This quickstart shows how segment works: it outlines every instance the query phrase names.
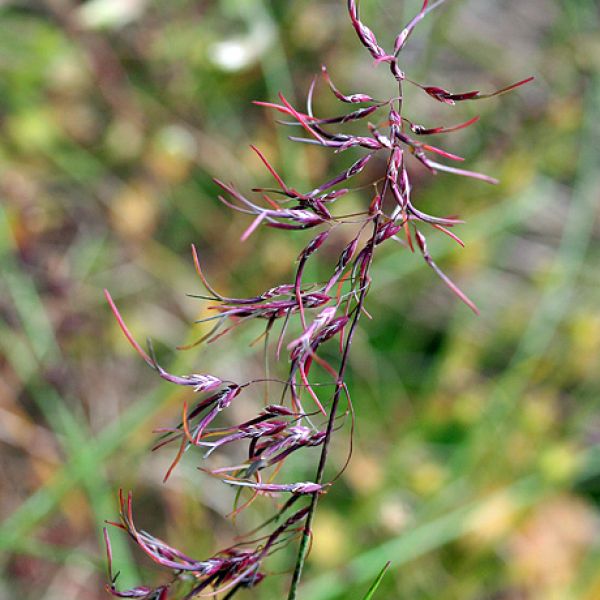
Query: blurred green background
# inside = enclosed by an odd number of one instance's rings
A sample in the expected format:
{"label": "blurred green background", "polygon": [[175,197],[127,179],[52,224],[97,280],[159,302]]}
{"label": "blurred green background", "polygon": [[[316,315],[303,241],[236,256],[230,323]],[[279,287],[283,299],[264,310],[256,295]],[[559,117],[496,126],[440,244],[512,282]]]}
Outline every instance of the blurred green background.
{"label": "blurred green background", "polygon": [[[274,100],[279,90],[299,103],[323,62],[342,91],[392,95],[387,70],[376,68],[353,34],[342,0],[14,0],[0,1],[0,519],[0,599],[89,599],[106,598],[101,524],[117,515],[116,489],[133,489],[138,523],[195,557],[205,558],[272,511],[270,500],[260,500],[234,524],[224,518],[233,505],[230,490],[197,472],[198,457],[190,454],[166,486],[161,482],[172,452],[149,453],[154,428],[175,422],[187,393],[161,384],[123,339],[103,299],[102,288],[109,287],[137,338],[153,337],[162,362],[176,372],[211,372],[243,379],[260,369],[260,350],[248,346],[258,329],[249,328],[208,348],[178,353],[175,346],[198,338],[203,327],[191,326],[206,306],[185,295],[203,290],[193,269],[188,246],[196,242],[211,280],[226,295],[253,294],[290,279],[294,260],[307,235],[265,230],[240,244],[247,219],[218,204],[212,176],[234,181],[243,190],[268,180],[248,144],[257,143],[297,188],[306,189],[357,157],[292,145],[253,99]],[[468,221],[458,232],[468,244],[464,251],[430,234],[431,253],[482,309],[479,318],[458,302],[418,257],[398,247],[384,248],[377,257],[368,308],[374,320],[364,320],[354,345],[349,379],[357,412],[356,447],[350,468],[320,505],[302,599],[360,598],[387,559],[393,563],[377,596],[382,599],[600,599],[600,272],[600,125],[600,62],[599,11],[595,0],[450,0],[413,35],[402,66],[413,79],[457,91],[491,90],[533,74],[537,81],[509,96],[450,108],[412,90],[406,99],[406,116],[425,124],[454,124],[480,113],[478,125],[444,140],[446,147],[467,156],[469,166],[501,178],[497,188],[443,174],[433,179],[416,166],[412,173],[417,201],[439,213],[458,213]],[[364,19],[388,47],[420,1],[362,0]],[[162,581],[153,566],[115,530],[112,537],[121,586]],[[268,564],[273,576],[243,598],[282,599],[293,558],[291,550]],[[308,453],[290,467],[289,475],[311,479],[316,456]],[[321,114],[339,114],[342,109],[320,85],[317,103]],[[254,413],[261,399],[248,397],[230,412],[233,421]],[[347,445],[340,438],[333,451],[331,473],[344,462]],[[355,194],[347,206],[362,207],[370,198]],[[325,251],[320,256],[324,269],[337,258]]]}

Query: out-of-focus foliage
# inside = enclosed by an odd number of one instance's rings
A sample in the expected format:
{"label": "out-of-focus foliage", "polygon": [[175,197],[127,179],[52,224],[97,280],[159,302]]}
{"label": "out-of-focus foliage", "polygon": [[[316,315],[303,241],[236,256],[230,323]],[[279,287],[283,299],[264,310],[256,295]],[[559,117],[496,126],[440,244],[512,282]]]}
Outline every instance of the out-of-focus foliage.
{"label": "out-of-focus foliage", "polygon": [[[260,502],[234,524],[226,520],[233,498],[199,472],[191,457],[165,486],[161,482],[170,455],[149,452],[153,428],[176,420],[185,395],[160,384],[122,339],[100,292],[109,286],[136,336],[152,335],[161,361],[180,373],[192,368],[246,376],[260,364],[260,350],[248,346],[258,331],[245,331],[210,348],[177,353],[173,347],[200,337],[201,327],[190,327],[206,306],[184,294],[201,292],[189,255],[189,243],[197,243],[212,281],[223,293],[250,294],[289,279],[304,233],[293,246],[288,234],[263,230],[242,245],[238,237],[249,222],[218,204],[212,176],[234,181],[243,189],[267,181],[248,144],[257,143],[297,187],[304,188],[350,159],[290,145],[269,114],[251,105],[251,99],[273,100],[280,89],[299,101],[324,62],[342,90],[370,89],[376,98],[384,80],[355,40],[342,1],[203,0],[6,0],[0,3],[0,351],[0,569],[0,598],[104,598],[103,520],[116,517],[116,488],[135,488],[139,523],[198,557],[230,544],[237,532],[261,520]],[[448,139],[475,166],[503,180],[497,188],[440,175],[433,180],[415,165],[415,198],[442,213],[460,213],[468,221],[460,232],[468,247],[459,251],[441,238],[430,250],[480,305],[479,319],[455,300],[416,256],[401,248],[377,257],[368,309],[375,319],[365,320],[353,348],[350,378],[358,422],[354,457],[341,482],[320,504],[304,594],[309,599],[353,598],[364,593],[387,559],[393,562],[375,597],[423,599],[592,599],[600,597],[598,532],[600,511],[600,313],[599,172],[600,53],[598,9],[594,0],[449,0],[411,39],[405,70],[415,78],[457,89],[493,89],[533,73],[537,82],[508,96],[452,109],[413,91],[406,99],[412,118],[424,123],[455,123],[481,113],[479,125]],[[419,1],[362,0],[364,18],[388,45]],[[136,584],[149,565],[116,533],[111,536],[122,585]],[[260,599],[280,598],[287,578],[274,574],[252,593]],[[338,108],[321,85],[316,104],[329,114]],[[291,554],[271,563],[274,573],[290,568]],[[369,200],[357,193],[347,201],[353,211]],[[334,448],[333,463],[343,464],[346,445]],[[241,407],[236,417],[254,413],[254,406]],[[309,474],[313,465],[296,465]]]}

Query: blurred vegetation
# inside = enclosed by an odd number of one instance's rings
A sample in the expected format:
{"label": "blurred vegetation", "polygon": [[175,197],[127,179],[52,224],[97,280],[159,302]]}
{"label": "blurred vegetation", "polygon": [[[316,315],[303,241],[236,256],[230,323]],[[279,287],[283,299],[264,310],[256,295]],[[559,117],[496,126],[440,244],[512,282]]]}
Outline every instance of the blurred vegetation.
{"label": "blurred vegetation", "polygon": [[[251,294],[290,279],[293,261],[306,236],[268,230],[240,245],[239,237],[248,221],[218,204],[212,177],[234,180],[243,189],[267,180],[248,143],[257,143],[298,188],[306,187],[351,159],[292,145],[253,99],[274,99],[279,89],[299,102],[323,62],[341,89],[385,95],[387,82],[354,38],[341,0],[171,0],[5,0],[0,3],[0,480],[0,598],[104,598],[104,558],[100,526],[117,514],[116,489],[134,489],[138,523],[198,558],[210,555],[272,509],[259,501],[234,524],[223,517],[231,510],[231,494],[199,473],[191,456],[165,486],[161,483],[170,452],[149,454],[153,429],[176,420],[185,394],[160,384],[122,339],[100,291],[109,286],[137,338],[153,337],[161,360],[175,371],[202,370],[242,378],[260,365],[260,352],[247,346],[258,331],[244,331],[212,348],[177,353],[175,346],[197,338],[201,329],[190,325],[206,307],[185,294],[201,291],[188,253],[191,241],[197,244],[210,279],[226,294]],[[441,175],[433,179],[415,166],[415,193],[424,205],[467,218],[459,233],[468,243],[463,251],[438,238],[432,246],[434,256],[477,302],[482,313],[478,319],[457,302],[419,259],[400,248],[379,253],[368,308],[374,319],[364,322],[353,349],[350,382],[358,419],[354,458],[338,486],[321,502],[303,597],[318,600],[363,597],[387,560],[392,564],[375,597],[422,599],[600,599],[600,274],[600,155],[600,51],[598,6],[594,0],[451,0],[413,36],[404,66],[413,78],[454,90],[493,89],[534,73],[536,82],[510,96],[451,109],[414,92],[405,101],[410,118],[429,124],[456,123],[481,113],[479,125],[448,139],[449,147],[466,156],[470,166],[502,178],[498,188]],[[388,45],[419,1],[362,0],[365,19]],[[152,567],[117,531],[111,535],[123,587],[157,577]],[[247,598],[281,599],[292,557],[291,551],[270,563],[274,574]],[[338,114],[340,109],[321,86],[318,102],[321,113]],[[332,469],[344,463],[346,446],[341,439],[334,450]],[[253,414],[253,405],[234,408],[235,417]],[[312,474],[310,454],[297,472]],[[360,207],[368,199],[357,194],[347,201]]]}

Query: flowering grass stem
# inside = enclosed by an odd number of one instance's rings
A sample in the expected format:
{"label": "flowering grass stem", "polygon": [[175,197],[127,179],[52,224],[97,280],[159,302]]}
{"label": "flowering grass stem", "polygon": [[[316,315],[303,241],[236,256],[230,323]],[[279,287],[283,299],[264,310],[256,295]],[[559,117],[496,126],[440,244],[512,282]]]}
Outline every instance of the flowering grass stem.
{"label": "flowering grass stem", "polygon": [[[318,231],[300,253],[292,282],[277,285],[251,298],[222,297],[207,281],[196,247],[192,246],[194,266],[208,293],[197,298],[211,302],[208,308],[212,315],[201,320],[215,322],[213,329],[194,344],[214,342],[253,318],[265,321],[265,332],[256,340],[265,339],[265,374],[241,385],[210,374],[173,375],[157,363],[151,344],[147,353],[131,334],[108,291],[105,296],[125,337],[144,361],[169,383],[188,387],[201,398],[183,404],[180,423],[174,427],[162,428],[156,450],[174,445],[177,449],[165,477],[165,482],[189,449],[200,449],[206,465],[198,469],[238,491],[230,517],[235,517],[260,496],[288,498],[278,512],[265,525],[278,524],[273,531],[258,540],[240,539],[237,543],[205,560],[195,560],[145,531],[139,531],[133,521],[132,494],[120,495],[120,522],[110,523],[127,533],[154,562],[172,572],[172,581],[152,590],[143,586],[120,592],[112,573],[112,557],[108,533],[106,537],[110,584],[106,588],[116,597],[166,600],[183,574],[194,583],[185,598],[205,597],[223,593],[230,599],[240,590],[257,586],[265,577],[263,562],[273,553],[299,537],[299,546],[287,599],[296,600],[310,544],[315,513],[320,496],[325,494],[339,476],[325,480],[333,433],[342,429],[350,416],[350,450],[344,469],[351,457],[355,415],[345,379],[353,341],[362,315],[372,318],[365,306],[371,283],[370,270],[377,247],[392,239],[413,252],[419,250],[424,260],[458,298],[476,313],[478,308],[438,266],[428,250],[425,229],[432,228],[465,245],[451,229],[463,222],[455,217],[430,215],[418,209],[407,164],[411,155],[432,174],[447,173],[496,184],[496,178],[431,160],[430,155],[462,163],[462,157],[411,137],[451,133],[474,125],[478,116],[454,126],[423,127],[403,117],[404,83],[415,85],[433,99],[447,105],[501,95],[531,81],[531,77],[486,95],[475,91],[456,94],[410,80],[399,66],[400,54],[418,24],[445,0],[424,1],[419,12],[397,36],[392,53],[380,46],[373,31],[361,21],[357,0],[347,0],[348,15],[356,34],[377,65],[388,64],[397,93],[385,102],[364,93],[343,94],[334,84],[325,66],[320,70],[329,90],[341,103],[367,105],[333,118],[315,118],[312,106],[315,81],[310,86],[305,110],[297,109],[279,92],[280,103],[256,102],[260,106],[282,113],[308,136],[291,140],[317,145],[339,154],[352,149],[364,153],[339,174],[304,193],[287,184],[260,149],[251,147],[279,188],[254,188],[259,198],[251,199],[239,191],[234,184],[214,179],[224,194],[218,197],[223,204],[253,219],[240,238],[242,242],[263,226],[290,232],[313,229]],[[283,380],[280,404],[266,406],[255,417],[240,423],[215,428],[215,424],[241,394],[252,394],[257,384],[278,381],[269,375],[269,342],[272,329],[282,324],[273,353],[277,361],[287,351],[289,362],[288,378]],[[352,228],[328,279],[323,282],[305,282],[306,267],[323,245],[330,244],[331,231]],[[279,483],[277,479],[288,457],[311,447],[321,449],[314,480]],[[372,187],[374,196],[362,212],[334,211],[350,191]],[[247,457],[228,466],[210,467],[213,454],[244,443]],[[385,109],[386,113],[377,126],[367,122],[365,136],[330,130],[330,126],[363,121]],[[339,358],[332,360],[321,355],[322,346],[339,339]],[[376,154],[386,155],[385,172],[368,173],[374,168]],[[315,364],[333,383],[318,381],[312,369]],[[324,402],[317,392],[328,391],[328,385],[335,386],[329,402]],[[371,182],[350,188],[347,182],[360,177]],[[316,407],[308,412],[303,404],[307,397]],[[343,391],[348,403],[346,412],[340,410]]]}

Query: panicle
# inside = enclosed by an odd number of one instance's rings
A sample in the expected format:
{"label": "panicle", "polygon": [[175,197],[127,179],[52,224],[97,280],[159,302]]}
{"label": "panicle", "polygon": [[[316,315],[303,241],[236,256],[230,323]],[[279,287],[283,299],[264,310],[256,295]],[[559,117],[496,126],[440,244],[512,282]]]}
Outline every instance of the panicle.
{"label": "panicle", "polygon": [[[263,560],[298,536],[303,536],[289,599],[294,600],[318,497],[328,490],[326,463],[331,436],[351,418],[350,437],[354,427],[353,408],[344,378],[356,326],[361,315],[370,316],[364,304],[371,285],[371,267],[376,250],[390,239],[419,254],[455,296],[477,313],[477,307],[433,261],[423,231],[431,227],[465,246],[451,228],[463,223],[456,215],[436,216],[423,211],[415,198],[410,161],[430,174],[452,174],[492,184],[499,183],[491,176],[450,165],[464,158],[421,139],[425,136],[448,134],[468,128],[480,120],[477,116],[456,125],[422,126],[404,116],[404,84],[415,85],[433,99],[448,106],[502,95],[531,82],[533,76],[485,95],[477,90],[458,93],[412,81],[400,67],[399,56],[420,23],[445,0],[424,0],[417,12],[395,38],[392,52],[386,51],[360,16],[358,0],[347,0],[348,15],[355,34],[377,64],[387,63],[399,94],[384,101],[364,92],[343,93],[335,86],[325,65],[320,68],[325,83],[337,100],[346,105],[346,114],[316,117],[312,101],[318,78],[309,87],[305,109],[299,110],[280,92],[276,102],[254,102],[285,116],[281,123],[299,133],[289,140],[328,149],[334,153],[356,153],[340,172],[306,192],[289,185],[258,146],[250,146],[274,182],[274,188],[252,188],[257,197],[242,194],[234,184],[214,179],[223,194],[217,197],[224,205],[252,218],[241,238],[243,242],[262,226],[287,231],[289,236],[301,236],[304,230],[314,230],[298,256],[292,280],[246,298],[227,297],[216,291],[205,277],[196,248],[192,245],[193,262],[207,294],[194,296],[209,302],[210,316],[197,322],[214,322],[214,327],[196,342],[212,343],[243,323],[254,319],[266,325],[257,342],[264,339],[266,364],[264,376],[239,385],[210,374],[173,375],[158,364],[150,344],[148,352],[139,345],[126,326],[110,294],[105,290],[106,299],[125,337],[142,359],[166,381],[206,395],[189,404],[185,400],[178,425],[158,430],[162,435],[154,450],[178,441],[179,449],[165,476],[166,481],[187,450],[201,450],[202,470],[235,489],[234,517],[260,496],[287,498],[267,525],[275,521],[280,524],[259,540],[245,540],[204,560],[196,560],[134,525],[131,493],[119,495],[120,522],[111,524],[127,533],[151,561],[172,572],[172,582],[155,588],[140,586],[119,592],[112,571],[112,554],[106,530],[109,583],[106,588],[114,597],[167,600],[174,582],[186,576],[193,584],[185,600],[225,593],[229,599],[240,589],[254,587],[264,579]],[[259,383],[265,383],[265,399],[274,383],[283,386],[279,403],[265,402],[256,415],[235,424],[236,410],[227,410],[244,389],[248,397]],[[305,454],[308,448],[320,448],[321,456],[313,479],[281,483],[277,480],[288,456]],[[289,360],[287,380],[270,378],[269,359],[274,345],[277,360],[285,347]],[[336,261],[322,279],[307,281],[316,252]],[[348,209],[348,200],[366,186],[372,191],[362,210]],[[229,448],[236,448],[235,464],[223,467]],[[312,413],[303,408],[307,396],[316,405]],[[341,415],[340,401],[347,400],[347,411]],[[269,336],[279,326],[276,345]],[[324,392],[331,390],[330,400],[323,400]],[[319,381],[316,374],[325,375],[326,382]],[[326,344],[335,338],[340,345]]]}

